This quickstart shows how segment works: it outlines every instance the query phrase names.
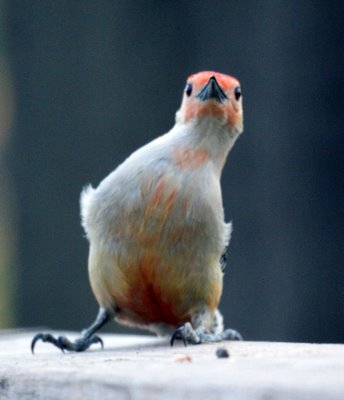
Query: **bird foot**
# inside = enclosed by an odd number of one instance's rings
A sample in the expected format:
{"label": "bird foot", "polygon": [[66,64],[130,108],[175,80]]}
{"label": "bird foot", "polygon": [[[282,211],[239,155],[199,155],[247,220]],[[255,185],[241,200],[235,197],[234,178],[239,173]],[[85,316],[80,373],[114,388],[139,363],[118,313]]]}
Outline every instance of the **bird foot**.
{"label": "bird foot", "polygon": [[185,348],[187,346],[188,342],[190,342],[194,344],[198,344],[199,342],[199,338],[196,333],[196,332],[192,327],[192,326],[189,322],[187,323],[186,323],[182,326],[176,329],[174,333],[172,335],[170,341],[170,345],[173,346],[176,339],[178,340],[182,340],[184,344]]}
{"label": "bird foot", "polygon": [[175,345],[174,344],[175,340],[182,340],[185,347],[189,343],[193,344],[210,343],[219,342],[225,340],[243,340],[243,339],[240,333],[232,329],[227,329],[220,333],[211,333],[205,332],[203,328],[201,328],[194,330],[190,322],[188,322],[182,326],[177,329],[172,335],[170,342],[171,346]]}
{"label": "bird foot", "polygon": [[41,340],[43,342],[47,342],[52,344],[63,352],[66,350],[76,352],[81,352],[86,350],[93,344],[100,343],[102,349],[103,347],[103,343],[102,339],[98,336],[94,335],[90,337],[82,337],[77,339],[73,342],[68,339],[64,336],[60,336],[56,338],[52,335],[48,333],[40,333],[35,335],[31,343],[31,350],[34,355],[34,350],[37,342]]}

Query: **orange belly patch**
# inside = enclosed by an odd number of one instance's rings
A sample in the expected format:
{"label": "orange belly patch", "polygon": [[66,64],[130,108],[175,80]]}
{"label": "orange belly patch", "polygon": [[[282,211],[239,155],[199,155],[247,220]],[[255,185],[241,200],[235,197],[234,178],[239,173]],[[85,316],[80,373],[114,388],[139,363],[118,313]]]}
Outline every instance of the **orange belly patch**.
{"label": "orange belly patch", "polygon": [[[130,278],[127,292],[122,294],[116,301],[118,307],[120,311],[119,319],[132,324],[144,325],[158,323],[164,323],[168,325],[177,327],[187,322],[190,318],[186,315],[180,315],[177,310],[176,303],[178,303],[178,291],[175,292],[175,303],[162,294],[162,289],[159,281],[165,277],[159,276],[162,272],[158,264],[158,258],[153,256],[144,256],[139,260],[139,265],[131,269],[137,271]],[[173,286],[173,281],[169,283]],[[166,285],[166,281],[163,283]]]}

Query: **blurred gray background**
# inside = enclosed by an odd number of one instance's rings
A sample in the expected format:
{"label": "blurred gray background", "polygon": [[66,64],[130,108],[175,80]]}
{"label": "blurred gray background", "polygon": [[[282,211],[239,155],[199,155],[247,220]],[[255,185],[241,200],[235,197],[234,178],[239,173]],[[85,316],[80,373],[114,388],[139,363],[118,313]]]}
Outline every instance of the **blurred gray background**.
{"label": "blurred gray background", "polygon": [[[9,0],[1,3],[1,48],[5,67],[3,72],[6,100],[2,106],[7,117],[15,109],[11,124],[3,128],[10,136],[1,150],[2,186],[2,264],[3,327],[47,326],[51,328],[80,330],[93,321],[98,307],[89,286],[87,271],[88,246],[79,220],[79,193],[86,183],[96,184],[134,150],[172,127],[187,76],[192,73],[211,69],[236,76],[241,81],[244,97],[245,131],[230,154],[222,179],[224,202],[227,220],[233,220],[234,230],[221,306],[227,326],[238,329],[247,340],[344,342],[344,214],[343,210],[344,134],[344,1],[125,1]],[[113,323],[109,330],[124,331]]]}

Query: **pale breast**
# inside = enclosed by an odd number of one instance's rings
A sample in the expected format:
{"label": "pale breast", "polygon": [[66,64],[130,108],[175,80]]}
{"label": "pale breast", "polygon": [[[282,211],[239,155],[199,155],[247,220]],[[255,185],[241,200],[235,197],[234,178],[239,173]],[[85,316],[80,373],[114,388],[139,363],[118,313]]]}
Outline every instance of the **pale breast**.
{"label": "pale breast", "polygon": [[[167,173],[154,180],[141,180],[140,186],[133,191],[129,200],[121,209],[117,208],[117,219],[107,219],[103,226],[102,239],[96,239],[97,257],[93,257],[93,265],[89,266],[92,285],[97,297],[102,301],[111,299],[122,312],[122,319],[126,319],[131,323],[144,324],[161,322],[175,326],[188,320],[195,307],[207,305],[211,308],[216,308],[221,294],[222,286],[222,275],[219,262],[226,235],[224,226],[221,199],[211,198],[203,193],[204,187],[197,182],[196,177],[186,177],[182,181]],[[103,216],[112,214],[103,210]],[[215,188],[210,188],[211,193],[216,193]],[[98,210],[98,219],[102,211]]]}

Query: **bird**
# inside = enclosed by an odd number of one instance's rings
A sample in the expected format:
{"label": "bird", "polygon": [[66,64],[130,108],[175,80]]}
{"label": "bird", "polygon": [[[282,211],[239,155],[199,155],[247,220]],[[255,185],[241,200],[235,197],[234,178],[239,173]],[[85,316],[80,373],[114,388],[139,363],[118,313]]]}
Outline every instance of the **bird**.
{"label": "bird", "polygon": [[218,308],[223,288],[224,269],[227,262],[227,251],[232,231],[232,223],[225,221],[220,179],[229,152],[243,130],[242,90],[239,81],[232,76],[213,71],[203,71],[188,76],[180,108],[176,113],[174,125],[171,130],[135,151],[94,189],[90,184],[83,189],[80,199],[82,225],[89,243],[88,271],[91,288],[99,305],[99,312],[93,324],[82,332],[80,337],[73,341],[64,336],[56,337],[49,333],[39,333],[34,336],[31,345],[32,353],[38,341],[49,342],[63,351],[84,351],[94,344],[103,342],[96,332],[113,318],[119,323],[148,330],[162,336],[170,335],[170,344],[180,339],[185,345],[243,339],[235,329],[224,329],[223,318]]}

